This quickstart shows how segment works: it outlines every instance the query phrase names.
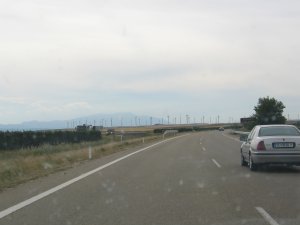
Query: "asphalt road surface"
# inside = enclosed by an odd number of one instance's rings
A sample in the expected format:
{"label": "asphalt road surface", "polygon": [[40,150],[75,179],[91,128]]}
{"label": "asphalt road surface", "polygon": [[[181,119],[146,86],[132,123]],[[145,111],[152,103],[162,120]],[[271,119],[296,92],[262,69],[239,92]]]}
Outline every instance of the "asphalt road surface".
{"label": "asphalt road surface", "polygon": [[[68,225],[136,225],[151,224],[172,225],[181,224],[228,225],[252,224],[259,225],[300,225],[300,168],[275,167],[263,168],[256,172],[250,172],[248,168],[240,166],[240,142],[231,137],[225,132],[212,131],[195,133],[169,140],[147,148],[134,149],[88,163],[71,171],[53,175],[6,191],[0,194],[0,225],[45,225],[49,224]],[[73,182],[65,183],[68,179]],[[76,178],[83,173],[82,177]],[[85,173],[92,171],[89,175]]]}

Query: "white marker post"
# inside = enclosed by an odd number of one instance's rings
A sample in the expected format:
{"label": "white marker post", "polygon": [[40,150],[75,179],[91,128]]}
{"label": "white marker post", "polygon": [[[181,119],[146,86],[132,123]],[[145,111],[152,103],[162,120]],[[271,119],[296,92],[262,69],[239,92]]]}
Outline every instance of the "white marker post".
{"label": "white marker post", "polygon": [[89,156],[89,160],[93,159],[92,158],[92,150],[91,146],[89,146],[88,151]]}

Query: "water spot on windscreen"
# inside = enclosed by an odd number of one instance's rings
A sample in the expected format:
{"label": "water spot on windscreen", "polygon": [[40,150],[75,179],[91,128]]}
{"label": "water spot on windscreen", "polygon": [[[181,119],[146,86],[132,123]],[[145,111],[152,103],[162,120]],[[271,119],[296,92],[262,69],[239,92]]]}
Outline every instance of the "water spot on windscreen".
{"label": "water spot on windscreen", "polygon": [[198,182],[197,185],[197,187],[201,189],[205,187],[205,184],[202,182]]}
{"label": "water spot on windscreen", "polygon": [[53,167],[51,164],[46,162],[47,163],[43,163],[43,168],[46,170],[54,168]]}
{"label": "water spot on windscreen", "polygon": [[219,192],[217,191],[213,191],[212,194],[213,195],[215,196],[219,194]]}
{"label": "water spot on windscreen", "polygon": [[108,182],[104,182],[103,181],[102,186],[107,192],[113,192],[114,189],[116,185],[116,183],[114,182],[106,181]]}
{"label": "water spot on windscreen", "polygon": [[267,180],[270,180],[271,178],[269,176],[265,176],[266,181]]}
{"label": "water spot on windscreen", "polygon": [[107,204],[112,204],[113,203],[113,199],[111,198],[109,199],[108,199],[104,202]]}
{"label": "water spot on windscreen", "polygon": [[224,183],[227,179],[227,178],[223,176],[221,179]]}
{"label": "water spot on windscreen", "polygon": [[99,170],[98,175],[103,176],[103,174],[101,170],[100,172]]}
{"label": "water spot on windscreen", "polygon": [[2,79],[6,84],[10,85],[11,83],[9,77],[5,75],[1,75]]}
{"label": "water spot on windscreen", "polygon": [[245,178],[250,178],[251,176],[251,174],[247,173],[246,175],[245,173]]}
{"label": "water spot on windscreen", "polygon": [[181,187],[184,183],[185,182],[181,179],[179,182],[179,184]]}
{"label": "water spot on windscreen", "polygon": [[272,192],[271,191],[268,195],[271,197],[275,197],[275,194]]}
{"label": "water spot on windscreen", "polygon": [[28,190],[27,191],[28,194],[32,194],[38,191],[38,188],[36,187],[34,187]]}
{"label": "water spot on windscreen", "polygon": [[57,199],[55,198],[52,199],[52,204],[55,205],[59,204],[58,203]]}

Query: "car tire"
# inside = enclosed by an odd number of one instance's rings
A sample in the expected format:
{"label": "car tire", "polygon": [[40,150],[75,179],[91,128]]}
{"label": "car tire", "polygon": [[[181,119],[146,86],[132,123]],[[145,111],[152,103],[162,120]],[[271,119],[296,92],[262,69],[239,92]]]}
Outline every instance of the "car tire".
{"label": "car tire", "polygon": [[252,158],[250,154],[249,157],[249,169],[252,171],[256,171],[258,167],[257,164],[254,163]]}
{"label": "car tire", "polygon": [[241,152],[241,166],[247,166],[247,164]]}

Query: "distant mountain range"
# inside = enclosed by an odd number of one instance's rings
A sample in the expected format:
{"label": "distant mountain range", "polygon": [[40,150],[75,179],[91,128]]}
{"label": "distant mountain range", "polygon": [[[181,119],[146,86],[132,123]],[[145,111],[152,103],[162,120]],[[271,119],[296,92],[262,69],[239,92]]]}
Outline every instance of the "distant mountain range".
{"label": "distant mountain range", "polygon": [[61,129],[74,128],[78,125],[82,125],[83,124],[100,126],[109,127],[132,126],[141,126],[145,125],[165,123],[165,121],[163,118],[159,118],[148,116],[143,115],[143,116],[136,115],[132,113],[117,113],[113,114],[96,114],[83,117],[76,118],[68,120],[39,121],[29,121],[23,122],[19,124],[0,124],[0,130],[5,131],[38,130]]}

